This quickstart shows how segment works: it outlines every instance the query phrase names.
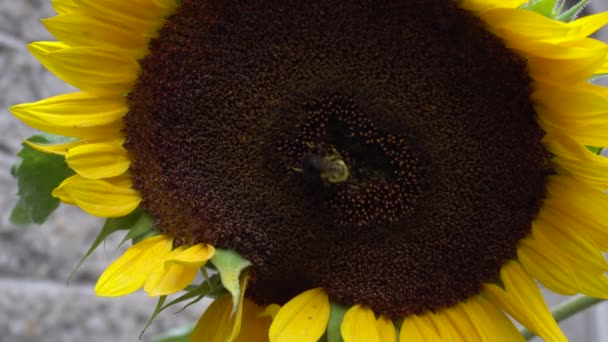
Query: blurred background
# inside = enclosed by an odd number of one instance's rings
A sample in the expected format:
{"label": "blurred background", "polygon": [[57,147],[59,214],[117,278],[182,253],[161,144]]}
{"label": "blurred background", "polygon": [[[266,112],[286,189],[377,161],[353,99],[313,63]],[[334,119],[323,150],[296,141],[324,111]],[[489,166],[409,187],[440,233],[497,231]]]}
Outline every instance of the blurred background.
{"label": "blurred background", "polygon": [[[157,302],[143,293],[117,298],[95,298],[93,290],[96,280],[106,266],[123,252],[115,248],[124,236],[120,232],[111,237],[104,246],[100,246],[82,266],[67,286],[68,277],[101,228],[103,220],[92,218],[74,207],[62,205],[43,226],[19,227],[9,223],[9,214],[16,201],[17,185],[10,173],[10,167],[17,159],[15,155],[20,149],[22,140],[35,132],[17,120],[8,111],[8,107],[18,103],[30,102],[74,90],[44,69],[28,52],[26,44],[35,40],[53,40],[41,24],[40,19],[55,15],[49,0],[0,0],[0,342],[62,342],[83,341],[96,342],[107,341],[126,342],[138,341],[139,336]],[[176,306],[165,311],[155,320],[141,340],[146,342],[173,328],[197,321],[204,309],[201,303],[178,314],[174,314],[181,306]]]}
{"label": "blurred background", "polygon": [[[94,296],[93,290],[96,279],[110,262],[122,253],[116,247],[122,238],[120,232],[112,237],[87,260],[67,285],[68,277],[99,231],[104,221],[86,215],[76,208],[62,205],[43,226],[21,227],[12,225],[8,220],[10,211],[16,201],[16,182],[10,174],[10,167],[17,159],[15,155],[20,149],[21,141],[34,132],[10,115],[7,108],[14,104],[34,101],[73,90],[42,67],[28,52],[25,45],[32,41],[52,39],[38,20],[55,15],[48,0],[0,0],[0,342],[31,342],[35,341],[56,342],[85,341],[91,342],[124,341],[136,341],[157,301],[142,293],[120,298],[99,298]],[[561,324],[570,340],[593,342],[608,341],[608,304],[601,304],[586,312],[579,314]],[[202,302],[178,314],[171,308],[161,314],[153,323],[141,340],[152,341],[160,334],[182,325],[195,322],[204,310]],[[608,11],[608,0],[595,0],[587,12]],[[549,304],[559,303],[563,298],[547,293]],[[608,29],[599,34],[604,41],[608,39]]]}

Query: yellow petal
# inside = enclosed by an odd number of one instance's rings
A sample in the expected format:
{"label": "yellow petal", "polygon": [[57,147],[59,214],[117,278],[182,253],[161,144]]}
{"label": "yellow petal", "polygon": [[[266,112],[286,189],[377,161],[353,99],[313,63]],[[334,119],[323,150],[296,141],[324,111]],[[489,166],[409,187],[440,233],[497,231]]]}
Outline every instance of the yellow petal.
{"label": "yellow petal", "polygon": [[[477,332],[480,341],[487,342],[524,342],[525,340],[507,316],[494,305],[482,296],[470,297],[467,301],[458,304],[466,314]],[[464,340],[467,342],[476,340]]]}
{"label": "yellow petal", "polygon": [[575,40],[587,37],[605,25],[608,20],[608,13],[602,13],[590,16],[587,16],[569,23],[564,23],[544,16],[536,12],[517,9],[502,8],[488,11],[483,14],[483,19],[489,23],[490,30],[494,31],[501,37],[509,41],[516,40],[528,40],[558,43],[566,41]]}
{"label": "yellow petal", "polygon": [[551,224],[546,222],[547,219],[555,220],[556,216],[549,218],[544,211],[542,219],[537,218],[532,224],[532,230],[534,239],[540,243],[547,254],[563,256],[571,264],[583,269],[587,272],[593,274],[601,274],[608,271],[608,265],[605,260],[598,247],[586,236],[575,230],[577,228],[571,226],[563,227],[563,224],[567,224],[567,221],[559,225]]}
{"label": "yellow petal", "polygon": [[532,276],[537,279],[546,287],[557,293],[565,295],[573,295],[580,292],[593,297],[600,298],[608,298],[608,280],[604,274],[591,274],[574,266],[569,260],[559,254],[549,253],[544,249],[542,244],[538,243],[535,239],[527,238],[520,242],[518,249],[518,257],[524,269]]}
{"label": "yellow petal", "polygon": [[70,13],[76,10],[77,6],[74,4],[72,0],[51,0],[52,6],[57,13],[62,14],[66,13]]}
{"label": "yellow petal", "polygon": [[345,314],[340,329],[341,335],[345,342],[380,342],[380,338],[378,333],[376,321],[374,313],[370,308],[362,306],[358,304],[349,309]]}
{"label": "yellow petal", "polygon": [[236,312],[232,315],[233,303],[233,299],[231,295],[227,294],[215,300],[204,313],[195,327],[189,340],[193,342],[205,341],[206,342],[232,342],[239,335],[243,316],[244,299],[248,278],[247,273],[243,273],[240,278],[241,284],[240,298],[235,298],[238,300]]}
{"label": "yellow petal", "polygon": [[[148,26],[150,29],[154,27],[154,22],[159,21],[159,18],[171,15],[172,13],[167,11],[171,8],[177,8],[177,2],[173,2],[172,7],[169,1],[131,0],[128,4],[123,0],[104,0],[102,4],[99,0],[78,0],[79,7],[85,12],[90,15],[96,15],[108,18],[125,25],[130,24],[127,22],[137,22],[142,28]],[[121,23],[125,20],[127,23]]]}
{"label": "yellow petal", "polygon": [[566,135],[561,134],[549,133],[543,138],[543,142],[547,149],[556,156],[551,160],[552,164],[559,174],[566,174],[587,182],[592,184],[602,189],[608,189],[608,158],[594,154],[585,147]]}
{"label": "yellow petal", "polygon": [[275,318],[279,311],[281,307],[280,305],[276,304],[270,304],[259,314],[261,318],[262,317],[269,317],[273,319]]}
{"label": "yellow petal", "polygon": [[128,110],[124,97],[120,96],[100,96],[82,92],[59,95],[36,102],[16,105],[10,109],[13,114],[25,123],[40,130],[60,135],[90,139],[105,137],[117,137],[122,126],[121,119]]}
{"label": "yellow petal", "polygon": [[212,258],[215,252],[215,248],[211,245],[205,244],[198,244],[182,250],[178,253],[167,258],[166,263],[166,267],[167,267],[173,264],[196,268],[202,267],[206,262],[208,260]]}
{"label": "yellow petal", "polygon": [[103,126],[119,120],[127,113],[128,107],[124,96],[104,96],[83,92],[75,92],[55,96],[36,102],[16,105],[11,109],[15,115],[22,116],[44,122],[48,124],[54,124],[60,127],[85,127]]}
{"label": "yellow petal", "polygon": [[399,341],[415,342],[436,341],[441,341],[441,337],[435,326],[429,317],[414,315],[410,315],[405,318],[401,327]]}
{"label": "yellow petal", "polygon": [[474,11],[478,12],[478,14],[483,15],[483,12],[495,8],[516,8],[524,4],[528,0],[503,0],[499,1],[493,0],[465,0],[460,3],[463,8]]}
{"label": "yellow petal", "polygon": [[538,13],[514,8],[498,8],[487,11],[483,14],[483,19],[489,24],[488,28],[496,34],[509,41],[514,40],[528,40],[557,42],[570,39],[576,36],[570,31],[577,31],[570,26],[563,23],[544,16]]}
{"label": "yellow petal", "polygon": [[149,276],[155,269],[163,267],[162,260],[171,252],[172,244],[172,239],[164,235],[159,235],[154,237],[148,238],[128,248],[126,252],[109,266],[100,277],[95,288],[95,293],[99,296],[117,296],[126,295],[136,291],[142,287]]}
{"label": "yellow petal", "polygon": [[24,143],[36,150],[41,152],[60,155],[66,156],[68,149],[78,146],[87,142],[86,140],[75,140],[63,143],[57,144],[40,144],[25,140]]}
{"label": "yellow petal", "polygon": [[173,250],[163,261],[164,267],[157,268],[149,277],[144,286],[144,290],[151,296],[169,295],[182,290],[194,280],[197,272],[213,255],[215,250],[213,246],[204,244],[199,244],[189,247],[181,246]]}
{"label": "yellow petal", "polygon": [[[584,85],[590,77],[596,74],[601,70],[608,51],[608,47],[605,43],[587,38],[574,41],[570,41],[559,44],[554,44],[539,42],[531,42],[526,40],[508,43],[510,47],[527,60],[530,76],[537,82],[544,84],[569,85]],[[538,84],[534,84],[534,88],[538,88]]]}
{"label": "yellow petal", "polygon": [[94,180],[86,179],[78,175],[75,175],[63,181],[52,193],[52,195],[67,203],[76,205],[86,212],[92,215],[102,217],[120,217],[128,214],[138,207],[142,197],[135,190],[131,188],[131,182],[129,178],[124,176],[103,180]]}
{"label": "yellow petal", "polygon": [[536,109],[538,113],[538,122],[547,132],[568,135],[580,144],[594,146],[608,146],[608,113],[606,109],[608,105],[608,89],[590,84],[582,84],[575,86],[557,86],[543,82],[536,82],[536,91],[531,95],[536,104]]}
{"label": "yellow petal", "polygon": [[603,44],[598,48],[580,49],[575,47],[571,48],[560,47],[560,49],[576,49],[581,51],[575,55],[565,53],[561,55],[553,55],[549,57],[530,56],[526,56],[527,62],[530,72],[530,76],[535,80],[548,83],[565,84],[571,84],[585,82],[600,70],[606,58],[608,51],[608,46]]}
{"label": "yellow petal", "polygon": [[169,12],[168,11],[168,10],[177,8],[176,7],[176,3],[175,0],[152,0],[153,3],[160,9],[162,9],[163,13]]}
{"label": "yellow petal", "polygon": [[273,318],[262,315],[265,309],[263,307],[259,306],[249,299],[245,299],[244,301],[241,327],[239,336],[237,338],[234,342],[265,342],[269,341],[269,329]]}
{"label": "yellow petal", "polygon": [[587,183],[568,176],[558,175],[560,176],[550,176],[548,179],[548,184],[546,188],[550,199],[549,203],[554,206],[562,210],[571,207],[586,213],[583,217],[590,218],[597,218],[600,222],[608,218],[608,195]]}
{"label": "yellow petal", "polygon": [[504,290],[496,285],[492,284],[485,284],[483,291],[490,299],[522,324],[539,336],[549,341],[567,341],[551,314],[538,288],[534,282],[525,272],[517,262],[513,261],[509,261],[501,268],[501,278],[505,287]]}
{"label": "yellow petal", "polygon": [[130,32],[134,32],[139,33],[140,37],[146,40],[157,35],[159,29],[165,22],[164,18],[173,14],[179,3],[178,1],[158,0],[132,0],[128,2],[117,0],[105,0],[103,3],[96,0],[79,0],[79,11],[98,20],[107,22],[114,26]]}
{"label": "yellow petal", "polygon": [[566,25],[572,28],[572,33],[576,33],[576,37],[586,37],[591,35],[596,32],[603,27],[608,23],[608,12],[603,12],[584,16],[568,23]]}
{"label": "yellow petal", "polygon": [[602,75],[607,74],[608,74],[608,58],[606,58],[601,66],[596,70],[596,74]]}
{"label": "yellow petal", "polygon": [[443,310],[438,313],[440,315],[444,315],[450,322],[456,331],[460,334],[462,341],[484,341],[481,337],[477,332],[477,328],[473,324],[469,318],[468,315],[462,307],[461,305],[454,305],[450,307]]}
{"label": "yellow petal", "polygon": [[[545,60],[552,60],[557,62],[562,61],[571,61],[569,62],[583,61],[589,58],[606,53],[608,46],[603,42],[588,38],[584,38],[577,40],[564,42],[559,44],[522,40],[510,41],[506,43],[511,48],[519,52],[520,55],[526,58],[541,58]],[[532,68],[531,73],[541,77],[541,75],[536,68],[543,68],[542,65],[534,64],[529,66]],[[540,80],[535,77],[535,80]]]}
{"label": "yellow petal", "polygon": [[114,140],[96,143],[84,144],[69,149],[66,155],[66,161],[69,167],[84,178],[93,179],[109,178],[119,176],[125,173],[128,169],[130,165],[130,161],[126,151],[123,147],[123,139],[114,139]]}
{"label": "yellow petal", "polygon": [[200,266],[192,266],[173,263],[169,263],[169,261],[177,257],[186,250],[186,246],[180,246],[172,251],[170,252],[162,262],[163,266],[155,268],[146,281],[144,285],[144,289],[148,294],[150,296],[157,296],[173,294],[182,290],[193,281]]}
{"label": "yellow petal", "polygon": [[271,342],[315,342],[319,340],[324,333],[329,320],[330,306],[327,294],[320,287],[303,292],[291,300],[280,309],[271,326],[269,334]]}
{"label": "yellow petal", "polygon": [[573,86],[558,86],[546,83],[536,82],[536,89],[532,97],[536,101],[542,106],[540,113],[555,121],[565,123],[574,122],[576,119],[593,120],[593,122],[604,122],[601,120],[608,120],[608,89],[600,86],[589,84],[584,84]]}
{"label": "yellow petal", "polygon": [[552,159],[552,164],[558,173],[572,176],[596,186],[600,189],[604,190],[608,189],[608,158],[598,157],[604,159],[597,163],[593,161],[558,156]]}
{"label": "yellow petal", "polygon": [[146,49],[147,37],[139,31],[130,31],[122,27],[92,17],[86,16],[80,13],[70,13],[61,15],[48,19],[43,19],[42,22],[49,32],[60,41],[72,46],[112,46],[125,49],[139,51],[139,53],[134,52],[133,57],[143,57],[143,53]]}
{"label": "yellow petal", "polygon": [[456,342],[463,341],[460,331],[458,331],[457,327],[452,324],[447,315],[446,315],[441,311],[434,313],[430,312],[426,314],[434,324],[437,331],[441,337],[442,341],[451,342]]}
{"label": "yellow petal", "polygon": [[377,321],[377,328],[379,336],[381,342],[397,342],[396,328],[395,327],[394,322],[390,319],[384,316],[380,316]]}
{"label": "yellow petal", "polygon": [[[543,253],[539,253],[536,248],[530,246],[534,245],[531,238],[526,238],[520,242],[518,249],[518,258],[524,269],[535,278],[548,288],[557,293],[564,295],[573,295],[579,292],[578,286],[572,283],[572,274],[564,267],[555,263],[552,258],[548,257]],[[558,266],[554,271],[549,267]]]}
{"label": "yellow petal", "polygon": [[175,293],[181,291],[192,282],[201,266],[203,266],[208,259],[209,253],[203,255],[199,251],[199,244],[188,248],[181,246],[173,250],[163,261],[163,267],[157,267],[150,275],[146,281],[144,289],[151,297],[156,296],[163,296]]}
{"label": "yellow petal", "polygon": [[92,47],[63,47],[53,42],[38,42],[29,44],[28,48],[33,55],[50,71],[66,82],[82,90],[98,93],[125,94],[130,91],[139,73],[139,65],[130,51],[116,48]]}
{"label": "yellow petal", "polygon": [[568,222],[576,222],[576,229],[583,232],[593,240],[603,251],[608,250],[608,196],[601,191],[587,183],[568,176],[549,176],[547,184],[547,199],[543,202],[544,210],[549,210],[551,214],[556,215]]}
{"label": "yellow petal", "polygon": [[206,310],[198,322],[193,331],[189,341],[194,342],[231,342],[230,338],[234,324],[235,317],[238,312],[233,316],[231,318],[232,304],[232,300],[231,295],[227,294],[215,300]]}

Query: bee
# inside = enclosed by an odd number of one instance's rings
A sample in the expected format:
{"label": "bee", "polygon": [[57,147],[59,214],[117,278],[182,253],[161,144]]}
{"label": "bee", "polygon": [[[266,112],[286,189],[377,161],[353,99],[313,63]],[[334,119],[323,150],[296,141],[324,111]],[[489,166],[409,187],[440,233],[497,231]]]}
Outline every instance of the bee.
{"label": "bee", "polygon": [[301,168],[291,168],[295,171],[301,173],[306,177],[312,179],[319,179],[326,185],[344,182],[349,178],[350,174],[349,170],[342,157],[334,148],[330,153],[326,155],[315,153],[308,154],[302,158],[301,164]]}

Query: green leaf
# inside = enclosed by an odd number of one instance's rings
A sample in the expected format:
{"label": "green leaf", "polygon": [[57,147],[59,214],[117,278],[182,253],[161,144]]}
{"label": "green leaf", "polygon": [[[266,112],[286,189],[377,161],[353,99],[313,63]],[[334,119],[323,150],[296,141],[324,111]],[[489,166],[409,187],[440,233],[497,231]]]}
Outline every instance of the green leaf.
{"label": "green leaf", "polygon": [[327,334],[327,342],[343,342],[340,329],[343,318],[347,310],[347,308],[338,304],[331,302],[330,311],[330,317],[328,322],[326,334]]}
{"label": "green leaf", "polygon": [[575,5],[571,7],[571,8],[560,14],[556,17],[557,20],[565,22],[569,22],[575,20],[578,16],[580,13],[589,2],[589,0],[581,0]]}
{"label": "green leaf", "polygon": [[[34,149],[25,143],[22,143],[23,148],[17,155],[22,159],[11,168],[11,173],[17,178],[19,199],[11,213],[10,219],[12,223],[22,225],[35,223],[40,224],[46,221],[48,217],[59,205],[59,200],[51,195],[52,190],[58,186],[62,181],[74,174],[66,164],[63,156],[41,152]],[[48,134],[39,134],[31,137],[27,141],[43,144],[52,144],[63,143],[72,140],[71,138],[61,137]]]}
{"label": "green leaf", "polygon": [[535,12],[542,15],[546,17],[553,18],[558,14],[557,3],[558,5],[558,0],[538,0],[534,1],[530,1],[523,5],[522,8]]}
{"label": "green leaf", "polygon": [[229,250],[216,249],[214,255],[210,261],[217,269],[220,275],[223,286],[232,295],[233,301],[233,308],[232,313],[236,312],[239,302],[241,288],[240,283],[240,276],[243,270],[252,264],[242,257],[235,251]]}
{"label": "green leaf", "polygon": [[168,332],[164,335],[160,337],[154,339],[155,342],[188,342],[191,334],[196,324],[188,324],[183,326],[182,326]]}
{"label": "green leaf", "polygon": [[74,274],[82,264],[101,243],[109,236],[116,231],[133,229],[141,221],[143,217],[149,216],[142,209],[138,208],[127,216],[116,218],[110,218],[106,220],[102,229],[93,242],[87,251],[80,260],[77,265],[71,273],[68,279],[68,284]]}

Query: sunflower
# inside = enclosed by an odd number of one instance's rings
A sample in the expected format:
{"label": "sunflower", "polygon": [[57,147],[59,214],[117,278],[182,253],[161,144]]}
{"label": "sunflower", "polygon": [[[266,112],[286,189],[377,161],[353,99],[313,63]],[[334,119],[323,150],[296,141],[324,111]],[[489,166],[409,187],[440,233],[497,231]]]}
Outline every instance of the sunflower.
{"label": "sunflower", "polygon": [[[122,296],[141,289],[161,298],[186,290],[175,302],[206,296],[215,298],[192,332],[193,341],[523,341],[507,314],[549,342],[566,340],[545,304],[535,281],[558,293],[608,298],[607,264],[601,251],[608,251],[608,200],[602,191],[608,188],[608,160],[592,152],[594,146],[608,146],[608,90],[588,80],[608,72],[608,45],[588,37],[608,22],[608,12],[574,19],[585,1],[568,10],[558,0],[470,0],[348,1],[53,0],[58,16],[42,21],[59,42],[35,42],[28,47],[41,63],[63,80],[82,90],[11,108],[15,116],[37,129],[72,138],[56,144],[27,143],[39,151],[62,156],[74,174],[60,182],[51,195],[96,216],[124,223],[135,243],[102,274],[95,289],[99,296]],[[152,219],[143,231],[136,221],[146,215]],[[193,284],[199,270],[206,276],[201,284]]]}

